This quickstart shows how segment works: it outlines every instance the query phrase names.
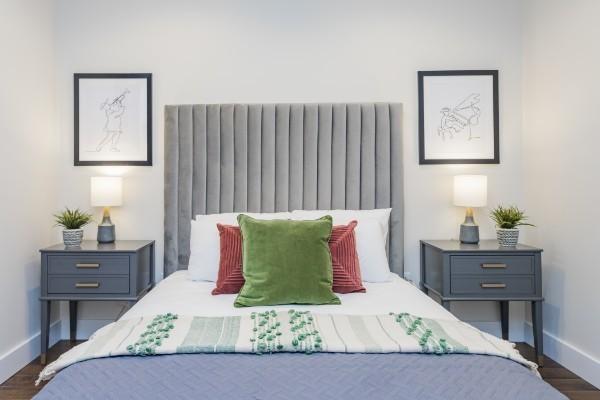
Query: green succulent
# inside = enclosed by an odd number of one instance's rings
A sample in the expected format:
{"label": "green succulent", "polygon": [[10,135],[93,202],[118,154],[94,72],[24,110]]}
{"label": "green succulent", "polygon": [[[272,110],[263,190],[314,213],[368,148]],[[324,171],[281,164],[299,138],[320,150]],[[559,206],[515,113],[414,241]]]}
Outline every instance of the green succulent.
{"label": "green succulent", "polygon": [[490,211],[490,217],[495,223],[498,228],[507,229],[513,229],[519,226],[536,226],[529,223],[524,222],[528,217],[524,215],[524,211],[520,210],[515,206],[504,207],[500,205]]}
{"label": "green succulent", "polygon": [[60,226],[66,229],[79,229],[93,221],[93,217],[92,214],[84,212],[78,209],[74,209],[72,210],[65,206],[65,210],[55,214],[54,215],[56,226]]}

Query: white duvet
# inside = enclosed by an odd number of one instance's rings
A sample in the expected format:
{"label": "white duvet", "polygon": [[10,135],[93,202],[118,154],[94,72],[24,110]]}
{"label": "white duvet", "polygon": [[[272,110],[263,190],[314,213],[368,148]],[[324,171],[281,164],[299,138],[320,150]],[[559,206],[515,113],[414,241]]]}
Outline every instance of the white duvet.
{"label": "white duvet", "polygon": [[374,283],[363,282],[367,293],[338,294],[342,305],[294,305],[236,308],[232,306],[236,295],[211,295],[215,282],[192,281],[188,276],[188,271],[177,271],[162,281],[142,299],[123,315],[121,319],[137,318],[142,316],[162,314],[169,312],[181,315],[210,316],[223,316],[246,315],[251,313],[274,309],[287,310],[291,308],[319,313],[358,315],[370,315],[405,312],[425,318],[453,320],[458,320],[453,315],[410,283],[393,273],[390,282]]}

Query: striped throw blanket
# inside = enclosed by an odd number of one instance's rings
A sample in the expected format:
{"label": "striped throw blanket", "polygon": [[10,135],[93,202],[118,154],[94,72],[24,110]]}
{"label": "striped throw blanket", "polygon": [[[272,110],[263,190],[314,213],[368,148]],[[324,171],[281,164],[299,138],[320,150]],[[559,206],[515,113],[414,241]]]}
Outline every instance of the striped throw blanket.
{"label": "striped throw blanket", "polygon": [[242,316],[217,317],[181,316],[170,313],[114,322],[99,330],[86,342],[75,347],[47,366],[41,373],[37,382],[49,379],[59,371],[77,362],[97,358],[120,356],[145,356],[186,353],[243,353],[266,354],[282,352],[300,352],[309,354],[316,352],[365,353],[421,353],[442,355],[455,353],[492,355],[511,359],[536,371],[537,365],[524,359],[514,348],[513,344],[480,331],[465,322],[421,318],[407,313],[363,316],[349,315],[314,314],[310,312],[290,310],[286,312],[269,311]]}

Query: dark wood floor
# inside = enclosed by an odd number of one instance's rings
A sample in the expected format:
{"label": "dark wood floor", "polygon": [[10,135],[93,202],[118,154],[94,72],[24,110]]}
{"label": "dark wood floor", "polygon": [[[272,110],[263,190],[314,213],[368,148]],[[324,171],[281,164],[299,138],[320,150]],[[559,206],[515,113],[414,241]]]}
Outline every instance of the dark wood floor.
{"label": "dark wood floor", "polygon": [[[539,369],[543,379],[571,399],[578,400],[600,400],[600,391],[592,385],[585,381],[556,362],[546,357],[544,368]],[[42,368],[38,358],[22,369],[0,386],[0,400],[14,400],[29,399],[34,396],[37,392],[43,388],[43,383],[36,387],[34,382]],[[55,360],[61,354],[74,346],[68,341],[60,341],[49,350],[48,356],[49,362]],[[523,356],[531,360],[534,359],[534,349],[528,345],[520,342],[517,347]]]}
{"label": "dark wood floor", "polygon": [[[38,357],[2,384],[0,386],[0,400],[15,400],[30,399],[42,389],[47,382],[42,382],[37,388],[34,383],[43,368]],[[63,340],[54,345],[48,352],[48,362],[54,361],[63,353],[70,349],[76,344],[81,343],[81,340],[74,343],[67,340]]]}
{"label": "dark wood floor", "polygon": [[[544,380],[550,384],[570,399],[579,400],[600,400],[600,390],[548,357],[545,357],[544,367],[539,369],[539,371]],[[526,343],[517,343],[517,348],[524,357],[530,360],[535,360],[535,356],[534,349]]]}

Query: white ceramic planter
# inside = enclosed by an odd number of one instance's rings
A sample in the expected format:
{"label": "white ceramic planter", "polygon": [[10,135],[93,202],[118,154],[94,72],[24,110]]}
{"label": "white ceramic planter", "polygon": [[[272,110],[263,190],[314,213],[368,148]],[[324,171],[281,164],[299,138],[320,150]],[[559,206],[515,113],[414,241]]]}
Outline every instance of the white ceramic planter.
{"label": "white ceramic planter", "polygon": [[83,235],[83,229],[66,229],[64,230],[63,231],[63,241],[66,247],[67,246],[80,246],[82,241]]}
{"label": "white ceramic planter", "polygon": [[519,234],[519,230],[516,228],[512,229],[508,229],[498,228],[496,232],[497,232],[497,238],[500,246],[505,247],[516,247],[518,242]]}

